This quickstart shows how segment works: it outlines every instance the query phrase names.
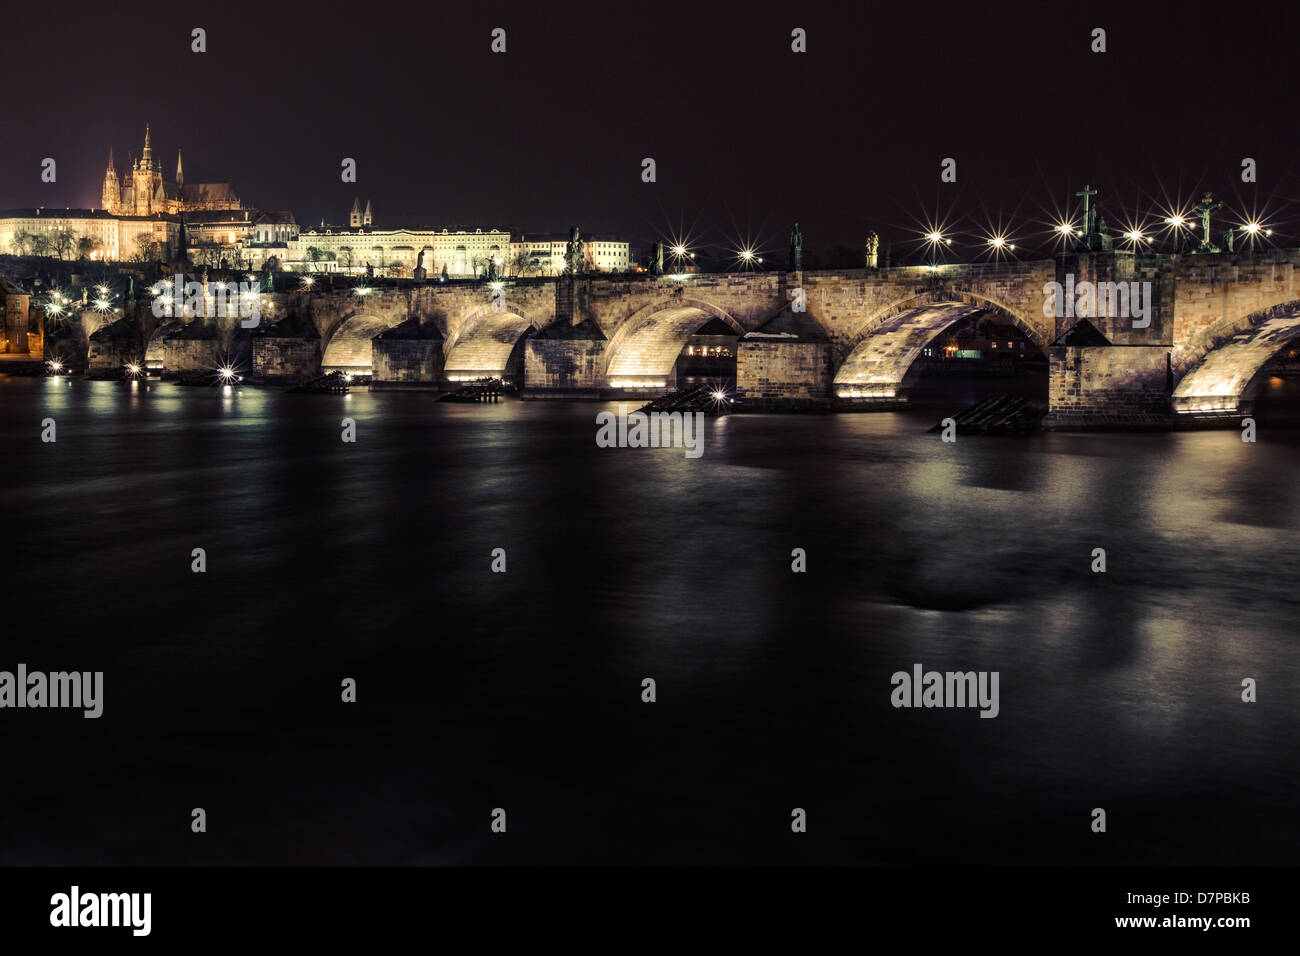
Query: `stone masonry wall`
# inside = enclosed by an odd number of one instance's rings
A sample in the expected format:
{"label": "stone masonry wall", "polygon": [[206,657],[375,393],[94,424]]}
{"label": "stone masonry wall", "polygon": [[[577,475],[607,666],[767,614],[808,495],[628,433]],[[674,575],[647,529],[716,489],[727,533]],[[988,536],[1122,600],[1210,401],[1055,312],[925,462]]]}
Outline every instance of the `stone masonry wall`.
{"label": "stone masonry wall", "polygon": [[1165,419],[1169,413],[1169,394],[1167,388],[1167,346],[1062,347],[1050,348],[1049,412],[1046,425],[1060,427],[1132,423]]}
{"label": "stone masonry wall", "polygon": [[807,343],[754,340],[740,340],[737,349],[737,367],[736,396],[747,408],[760,407],[767,404],[793,402],[830,405],[834,348],[828,343],[817,342]]}
{"label": "stone masonry wall", "polygon": [[525,395],[547,391],[566,390],[595,391],[604,386],[604,341],[587,339],[532,339],[526,342],[524,372]]}
{"label": "stone masonry wall", "polygon": [[320,375],[321,352],[319,340],[268,336],[254,336],[252,345],[253,377],[261,381],[286,384],[305,381]]}
{"label": "stone masonry wall", "polygon": [[433,389],[442,387],[444,359],[442,338],[406,339],[394,339],[378,338],[373,342],[372,361],[373,375],[370,386],[372,390],[420,386]]}

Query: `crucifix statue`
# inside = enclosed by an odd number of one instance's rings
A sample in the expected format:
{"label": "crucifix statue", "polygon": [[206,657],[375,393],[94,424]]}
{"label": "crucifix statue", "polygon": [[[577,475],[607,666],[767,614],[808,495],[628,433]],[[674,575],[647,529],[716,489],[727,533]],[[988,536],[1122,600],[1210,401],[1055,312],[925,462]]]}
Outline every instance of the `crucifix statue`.
{"label": "crucifix statue", "polygon": [[1220,252],[1219,248],[1212,243],[1211,239],[1210,224],[1211,214],[1222,207],[1222,203],[1213,201],[1212,193],[1206,192],[1203,197],[1201,204],[1194,208],[1200,216],[1202,221],[1201,228],[1201,241],[1196,251],[1209,253]]}
{"label": "crucifix statue", "polygon": [[1085,184],[1082,191],[1076,192],[1076,197],[1083,197],[1083,213],[1085,237],[1093,235],[1095,230],[1096,209],[1090,204],[1091,197],[1098,195],[1098,191]]}

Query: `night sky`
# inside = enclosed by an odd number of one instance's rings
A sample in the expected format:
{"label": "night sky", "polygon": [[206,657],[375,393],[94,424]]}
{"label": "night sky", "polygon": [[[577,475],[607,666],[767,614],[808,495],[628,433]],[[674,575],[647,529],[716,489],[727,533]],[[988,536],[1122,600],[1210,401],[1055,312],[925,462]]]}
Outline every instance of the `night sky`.
{"label": "night sky", "polygon": [[[860,246],[869,228],[895,243],[896,262],[926,217],[941,218],[961,243],[1002,226],[1027,252],[1085,181],[1100,187],[1112,233],[1133,216],[1211,189],[1238,213],[1262,213],[1285,246],[1300,237],[1300,185],[1288,170],[1300,133],[1292,102],[1295,5],[1217,5],[1205,13],[1187,4],[1058,4],[804,3],[779,6],[521,3],[483,5],[327,4],[205,5],[188,14],[176,4],[94,4],[84,12],[30,3],[5,12],[6,147],[0,157],[0,206],[97,206],[109,146],[122,170],[152,124],[154,153],[170,179],[178,146],[184,149],[187,182],[231,180],[244,200],[262,209],[290,208],[303,224],[344,221],[354,197],[373,200],[377,226],[461,225],[613,233],[646,247],[657,237],[688,236],[697,247],[749,244],[782,259],[790,222],[799,219],[810,250]],[[958,183],[940,185],[938,164],[946,156],[958,160]],[[341,158],[357,158],[359,183],[340,182]],[[58,183],[40,183],[41,159],[58,160]],[[1241,183],[1241,159],[1258,160],[1258,184]],[[1090,53],[1091,29],[1106,28],[1108,53]],[[190,29],[206,28],[208,52],[190,52]],[[790,30],[808,31],[808,53],[790,52]],[[507,29],[507,53],[490,53],[490,31]],[[642,158],[656,159],[658,182],[641,182]]]}

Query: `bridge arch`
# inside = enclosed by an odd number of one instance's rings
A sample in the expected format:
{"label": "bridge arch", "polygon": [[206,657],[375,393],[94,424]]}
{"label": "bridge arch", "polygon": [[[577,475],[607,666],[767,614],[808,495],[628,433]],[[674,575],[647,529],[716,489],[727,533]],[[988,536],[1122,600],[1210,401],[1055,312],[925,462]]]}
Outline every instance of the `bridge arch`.
{"label": "bridge arch", "polygon": [[401,315],[383,315],[372,313],[356,313],[346,318],[337,325],[330,336],[322,355],[321,366],[323,372],[341,371],[370,373],[372,366],[372,340],[376,335],[399,324],[405,317]]}
{"label": "bridge arch", "polygon": [[621,324],[606,348],[605,376],[608,384],[615,387],[627,386],[660,387],[666,385],[680,353],[693,333],[712,319],[717,319],[729,327],[739,336],[747,331],[733,316],[709,302],[682,296],[644,306]]}
{"label": "bridge arch", "polygon": [[538,329],[537,323],[521,309],[513,308],[509,311],[495,312],[490,305],[480,305],[464,315],[446,344],[444,374],[452,381],[489,377],[513,378],[522,359],[519,347],[526,337]]}
{"label": "bridge arch", "polygon": [[1300,337],[1300,299],[1242,317],[1224,320],[1207,330],[1203,341],[1211,343],[1198,358],[1182,357],[1182,363],[1187,370],[1178,381],[1172,396],[1174,411],[1181,414],[1217,414],[1233,415],[1248,411],[1262,378],[1261,373],[1267,362],[1288,345]]}
{"label": "bridge arch", "polygon": [[[851,352],[885,323],[905,312],[909,312],[923,306],[941,303],[977,306],[995,311],[1018,328],[1045,354],[1054,336],[1054,327],[1048,318],[1040,316],[1036,322],[1003,301],[980,293],[949,288],[923,290],[908,294],[877,311],[868,317],[856,334],[849,350]],[[939,334],[944,329],[938,328],[934,334]]]}
{"label": "bridge arch", "polygon": [[909,374],[925,348],[947,329],[963,319],[985,312],[992,312],[1014,326],[1045,355],[1050,342],[1047,330],[991,299],[976,293],[932,290],[905,298],[875,313],[860,329],[833,378],[834,394],[839,398],[877,400],[899,399],[912,381]]}

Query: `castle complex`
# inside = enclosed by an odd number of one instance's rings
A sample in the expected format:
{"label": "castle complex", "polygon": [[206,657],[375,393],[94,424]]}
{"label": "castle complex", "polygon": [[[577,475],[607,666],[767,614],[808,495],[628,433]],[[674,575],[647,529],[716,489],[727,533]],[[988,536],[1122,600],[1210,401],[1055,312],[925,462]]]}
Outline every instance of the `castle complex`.
{"label": "castle complex", "polygon": [[[174,179],[167,179],[154,154],[147,124],[142,151],[119,175],[111,148],[101,190],[101,209],[43,207],[0,211],[0,253],[109,261],[169,261],[181,248],[192,265],[216,268],[259,269],[269,264],[283,270],[397,277],[462,278],[561,274],[567,266],[570,236],[555,234],[522,234],[509,229],[466,227],[375,227],[372,204],[355,199],[345,223],[301,229],[291,211],[262,211],[243,204],[230,183],[185,183],[182,157],[178,149]],[[581,268],[594,272],[623,272],[632,267],[630,244],[611,237],[582,236],[580,240]]]}
{"label": "castle complex", "polygon": [[139,159],[135,159],[119,180],[115,167],[111,149],[102,189],[102,207],[111,215],[128,216],[175,215],[191,211],[242,210],[243,206],[229,183],[202,183],[186,185],[184,181],[182,157],[178,149],[175,179],[171,181],[164,180],[161,164],[155,164],[151,148],[149,127],[146,126],[143,150]]}

